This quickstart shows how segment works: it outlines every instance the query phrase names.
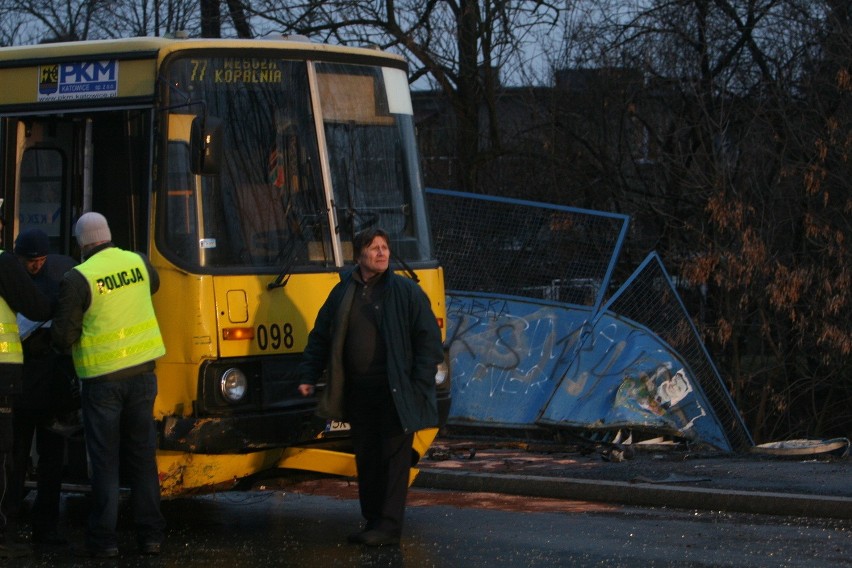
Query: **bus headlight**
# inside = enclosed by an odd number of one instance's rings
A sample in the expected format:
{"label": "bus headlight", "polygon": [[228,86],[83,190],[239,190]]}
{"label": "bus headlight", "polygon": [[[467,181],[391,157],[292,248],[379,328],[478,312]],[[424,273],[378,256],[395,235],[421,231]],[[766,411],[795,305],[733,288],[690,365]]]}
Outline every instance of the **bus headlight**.
{"label": "bus headlight", "polygon": [[437,365],[435,380],[437,386],[441,386],[445,383],[449,376],[449,368],[447,362],[442,362]]}
{"label": "bus headlight", "polygon": [[232,367],[223,372],[220,378],[220,391],[224,399],[232,403],[240,402],[246,396],[248,381],[246,375],[240,369]]}

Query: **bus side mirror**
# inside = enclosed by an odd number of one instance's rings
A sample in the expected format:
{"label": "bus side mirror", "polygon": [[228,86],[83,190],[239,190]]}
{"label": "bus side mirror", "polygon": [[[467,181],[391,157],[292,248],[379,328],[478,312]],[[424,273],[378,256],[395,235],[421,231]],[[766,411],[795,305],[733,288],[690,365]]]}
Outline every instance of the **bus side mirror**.
{"label": "bus side mirror", "polygon": [[213,175],[219,173],[222,153],[222,121],[216,117],[207,116],[193,118],[190,134],[191,169],[193,174],[200,175]]}

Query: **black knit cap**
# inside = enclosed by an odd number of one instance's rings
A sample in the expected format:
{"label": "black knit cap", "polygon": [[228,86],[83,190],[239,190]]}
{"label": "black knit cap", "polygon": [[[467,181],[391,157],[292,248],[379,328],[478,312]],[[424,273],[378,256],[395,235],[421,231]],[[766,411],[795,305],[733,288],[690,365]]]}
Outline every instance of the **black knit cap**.
{"label": "black knit cap", "polygon": [[31,259],[46,256],[49,252],[49,240],[47,235],[39,229],[26,229],[19,234],[14,243],[14,254],[22,256]]}

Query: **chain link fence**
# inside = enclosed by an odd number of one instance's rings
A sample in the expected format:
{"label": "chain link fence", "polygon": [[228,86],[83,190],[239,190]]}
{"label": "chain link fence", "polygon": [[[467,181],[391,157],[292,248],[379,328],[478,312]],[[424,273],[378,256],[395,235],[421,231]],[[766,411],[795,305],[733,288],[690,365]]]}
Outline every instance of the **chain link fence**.
{"label": "chain link fence", "polygon": [[[616,264],[627,234],[628,216],[554,205],[429,188],[427,197],[436,254],[445,271],[445,282],[448,292],[478,292],[496,295],[516,296],[590,307],[597,313],[602,309]],[[732,447],[740,451],[753,445],[750,435],[730,397],[728,391],[658,256],[653,252],[622,286],[617,289],[603,309],[642,325],[671,347],[689,367],[711,406]]]}
{"label": "chain link fence", "polygon": [[430,189],[427,194],[436,251],[445,271],[446,289],[537,298],[587,306],[600,306],[626,233],[629,220],[627,216],[503,198]]}
{"label": "chain link fence", "polygon": [[631,320],[649,329],[672,348],[688,366],[710,404],[732,447],[739,452],[754,445],[750,435],[730,395],[709,354],[701,341],[695,328],[658,255],[652,254],[640,266],[626,283],[616,293],[604,309]]}

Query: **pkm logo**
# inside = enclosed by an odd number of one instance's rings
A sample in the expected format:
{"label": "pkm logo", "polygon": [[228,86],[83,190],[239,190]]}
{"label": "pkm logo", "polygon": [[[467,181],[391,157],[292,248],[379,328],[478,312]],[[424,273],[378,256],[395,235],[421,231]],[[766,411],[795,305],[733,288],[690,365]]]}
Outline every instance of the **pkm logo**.
{"label": "pkm logo", "polygon": [[99,62],[79,62],[62,64],[60,67],[60,83],[64,85],[77,84],[87,84],[103,82],[115,81],[117,77],[117,66],[115,61],[101,61]]}
{"label": "pkm logo", "polygon": [[95,98],[118,97],[118,73],[119,65],[116,60],[106,61],[74,62],[39,66],[39,101],[56,100],[69,100]]}

